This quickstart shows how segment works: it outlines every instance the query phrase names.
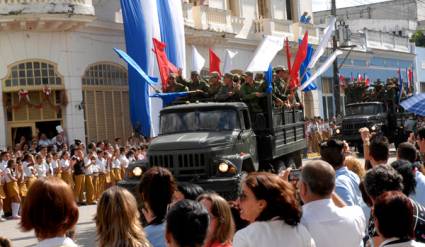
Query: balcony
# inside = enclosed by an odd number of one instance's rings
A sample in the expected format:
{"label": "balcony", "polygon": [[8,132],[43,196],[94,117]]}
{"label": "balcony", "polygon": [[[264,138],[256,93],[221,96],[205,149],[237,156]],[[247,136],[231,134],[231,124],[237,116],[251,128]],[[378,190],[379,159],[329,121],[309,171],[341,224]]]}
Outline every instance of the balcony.
{"label": "balcony", "polygon": [[183,15],[185,26],[194,27],[193,12],[192,13],[193,5],[190,3],[183,2]]}
{"label": "balcony", "polygon": [[309,35],[308,40],[310,44],[318,44],[319,42],[319,35],[320,33],[318,28],[312,24],[306,24],[298,23],[294,23],[292,26],[294,34],[294,38],[295,40],[302,39],[306,31],[307,31]]}
{"label": "balcony", "polygon": [[264,19],[260,18],[262,19],[258,19],[254,20],[254,31],[256,34],[265,35],[270,35],[281,36],[288,37],[289,41],[294,39],[294,35],[292,29],[292,21],[286,20],[281,20],[265,18]]}
{"label": "balcony", "polygon": [[19,30],[32,31],[68,31],[92,21],[95,17],[95,11],[91,0],[0,0],[0,31],[15,31]]}
{"label": "balcony", "polygon": [[193,6],[192,10],[194,25],[195,29],[212,31],[217,32],[223,32],[236,34],[242,29],[244,22],[244,18],[236,17],[237,16],[232,16],[230,11],[228,10],[213,8],[206,6]]}
{"label": "balcony", "polygon": [[403,52],[411,52],[411,46],[408,37],[404,37],[395,35],[388,33],[383,32],[364,29],[365,40],[366,42],[367,48],[373,48],[383,50],[387,50]]}

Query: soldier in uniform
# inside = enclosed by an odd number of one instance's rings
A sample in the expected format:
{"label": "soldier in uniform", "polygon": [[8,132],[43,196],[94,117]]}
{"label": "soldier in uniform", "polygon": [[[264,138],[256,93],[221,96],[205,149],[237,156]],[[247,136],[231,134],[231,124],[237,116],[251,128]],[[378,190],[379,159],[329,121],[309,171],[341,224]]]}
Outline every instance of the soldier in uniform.
{"label": "soldier in uniform", "polygon": [[261,91],[261,84],[258,83],[253,80],[253,73],[251,72],[247,72],[246,71],[245,82],[241,87],[241,94],[242,100],[248,104],[252,113],[258,113],[263,112],[263,110],[260,105],[259,102],[261,98],[265,96],[264,92]]}
{"label": "soldier in uniform", "polygon": [[176,79],[177,82],[184,85],[184,86],[188,87],[189,91],[193,91],[204,92],[204,93],[208,92],[209,86],[207,82],[201,78],[198,72],[196,71],[192,71],[191,74],[191,81],[184,80],[181,74],[181,70],[179,70],[179,73],[177,78]]}
{"label": "soldier in uniform", "polygon": [[277,106],[283,106],[284,102],[288,99],[288,96],[290,92],[289,85],[289,73],[287,69],[281,66],[279,66],[275,68],[276,76],[275,80],[273,82],[273,92],[272,97],[274,101]]}
{"label": "soldier in uniform", "polygon": [[222,85],[221,80],[220,82],[220,77],[218,72],[212,72],[209,81],[208,97],[212,99],[214,99],[216,94],[217,94],[219,90]]}
{"label": "soldier in uniform", "polygon": [[239,101],[240,99],[240,85],[233,82],[233,75],[229,73],[226,73],[223,80],[224,84],[220,88],[218,92],[215,96],[215,100],[220,101]]}
{"label": "soldier in uniform", "polygon": [[176,82],[176,76],[174,73],[170,73],[169,78],[168,76],[167,86],[165,91],[166,93],[173,92],[187,92],[188,90],[188,88],[182,84]]}

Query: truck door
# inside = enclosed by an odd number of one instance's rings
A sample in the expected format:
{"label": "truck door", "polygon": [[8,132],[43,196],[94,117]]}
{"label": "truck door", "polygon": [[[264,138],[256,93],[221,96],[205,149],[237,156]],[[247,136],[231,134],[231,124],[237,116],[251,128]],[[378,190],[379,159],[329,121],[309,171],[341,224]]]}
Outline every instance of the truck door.
{"label": "truck door", "polygon": [[250,115],[247,109],[243,109],[245,110],[242,110],[242,115],[243,123],[241,127],[242,131],[240,135],[240,144],[241,149],[240,152],[242,152],[250,154],[253,160],[252,160],[255,165],[257,162],[257,153],[256,140],[256,136],[252,128],[250,117]]}

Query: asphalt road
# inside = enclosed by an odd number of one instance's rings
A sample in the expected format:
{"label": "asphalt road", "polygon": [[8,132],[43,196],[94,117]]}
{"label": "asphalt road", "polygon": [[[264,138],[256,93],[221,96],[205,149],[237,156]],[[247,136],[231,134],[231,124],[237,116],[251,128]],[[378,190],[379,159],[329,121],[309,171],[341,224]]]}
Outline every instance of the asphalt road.
{"label": "asphalt road", "polygon": [[[94,216],[96,212],[96,205],[89,206],[83,206],[79,207],[79,214],[80,212],[79,220],[76,227],[76,240],[79,245],[83,246],[92,247],[96,246],[96,233],[95,224],[93,220]],[[6,237],[10,239],[14,247],[34,246],[37,242],[33,232],[29,232],[25,233],[19,230],[18,225],[19,221],[15,220],[11,220],[0,223],[0,236]],[[394,158],[390,158],[390,163],[396,159]],[[304,160],[303,163],[307,162],[309,160]]]}

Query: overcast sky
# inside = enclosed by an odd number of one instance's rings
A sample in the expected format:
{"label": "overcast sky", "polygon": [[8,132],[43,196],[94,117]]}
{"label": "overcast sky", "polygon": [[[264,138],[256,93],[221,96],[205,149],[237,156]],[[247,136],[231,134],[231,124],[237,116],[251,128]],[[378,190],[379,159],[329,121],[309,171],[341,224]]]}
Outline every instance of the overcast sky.
{"label": "overcast sky", "polygon": [[[389,0],[336,0],[337,8],[347,7],[352,6],[380,2],[387,1]],[[312,0],[313,6],[313,11],[318,11],[323,10],[330,9],[331,5],[331,0]]]}

